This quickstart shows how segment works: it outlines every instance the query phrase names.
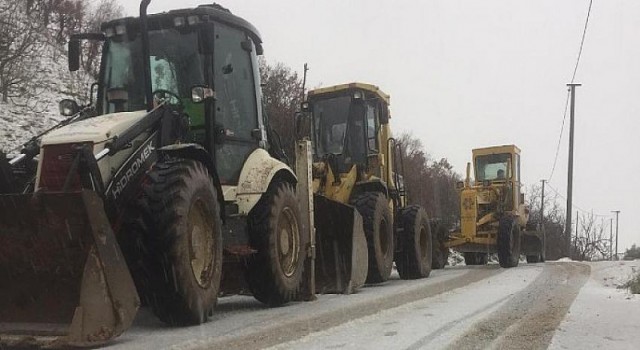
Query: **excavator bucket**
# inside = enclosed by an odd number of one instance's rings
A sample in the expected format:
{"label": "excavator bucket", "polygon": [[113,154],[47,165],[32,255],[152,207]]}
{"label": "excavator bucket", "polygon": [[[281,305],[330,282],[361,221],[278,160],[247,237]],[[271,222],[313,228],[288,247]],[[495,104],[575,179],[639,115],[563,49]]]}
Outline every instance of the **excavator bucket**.
{"label": "excavator bucket", "polygon": [[131,325],[140,303],[132,278],[104,210],[101,198],[94,191],[84,191],[77,192],[18,195],[0,195],[0,347],[30,347],[61,348],[100,345],[119,335]]}
{"label": "excavator bucket", "polygon": [[363,227],[362,218],[354,207],[327,198],[321,195],[314,195],[314,210],[316,233],[316,293],[336,293],[349,294],[364,285],[367,276],[368,264],[368,253],[366,240]]}

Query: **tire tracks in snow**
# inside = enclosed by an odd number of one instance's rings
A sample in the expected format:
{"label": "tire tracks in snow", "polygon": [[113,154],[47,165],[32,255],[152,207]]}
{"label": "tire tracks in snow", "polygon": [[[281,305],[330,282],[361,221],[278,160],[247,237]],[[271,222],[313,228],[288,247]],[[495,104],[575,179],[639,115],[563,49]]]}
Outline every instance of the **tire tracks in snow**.
{"label": "tire tracks in snow", "polygon": [[[546,349],[549,345],[556,329],[566,314],[581,288],[589,278],[590,272],[590,266],[585,264],[572,263],[546,263],[542,274],[525,289],[519,292],[512,297],[501,307],[487,317],[478,321],[465,333],[456,339],[449,345],[448,349]],[[425,343],[422,339],[414,344],[418,347]],[[428,341],[429,335],[423,339]]]}
{"label": "tire tracks in snow", "polygon": [[505,271],[495,266],[484,266],[480,268],[472,268],[464,274],[453,278],[440,281],[431,281],[427,279],[422,283],[417,283],[414,287],[398,291],[390,295],[382,294],[371,300],[364,300],[347,304],[338,308],[328,304],[322,312],[302,312],[296,315],[271,319],[269,325],[240,336],[219,337],[199,340],[181,344],[173,347],[177,349],[224,349],[228,350],[241,349],[260,349],[298,339],[312,333],[328,329],[350,321],[374,314],[384,310],[394,308],[415,301],[457,289],[500,273]]}

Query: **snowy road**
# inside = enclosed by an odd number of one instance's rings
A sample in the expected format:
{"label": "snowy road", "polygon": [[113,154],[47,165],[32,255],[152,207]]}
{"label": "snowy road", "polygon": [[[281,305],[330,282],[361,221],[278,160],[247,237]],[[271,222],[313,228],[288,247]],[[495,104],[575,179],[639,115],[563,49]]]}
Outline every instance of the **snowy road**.
{"label": "snowy road", "polygon": [[575,263],[524,265],[517,268],[509,269],[497,275],[456,290],[379,313],[324,332],[311,335],[292,343],[279,345],[277,349],[359,349],[363,348],[408,349],[427,349],[440,348],[463,349],[505,348],[518,349],[547,347],[556,328],[589,275],[589,266]]}
{"label": "snowy road", "polygon": [[108,348],[113,349],[257,349],[269,347],[273,350],[290,349],[521,349],[572,349],[577,348],[640,349],[636,334],[640,334],[640,299],[615,288],[640,262],[595,263],[555,262],[543,264],[523,264],[516,268],[502,269],[495,265],[476,267],[461,266],[434,271],[429,279],[412,281],[392,280],[382,285],[368,287],[354,295],[320,295],[318,301],[294,303],[286,307],[269,309],[249,297],[231,297],[221,299],[213,320],[203,326],[174,329],[165,327],[146,310],[141,311],[134,327]]}

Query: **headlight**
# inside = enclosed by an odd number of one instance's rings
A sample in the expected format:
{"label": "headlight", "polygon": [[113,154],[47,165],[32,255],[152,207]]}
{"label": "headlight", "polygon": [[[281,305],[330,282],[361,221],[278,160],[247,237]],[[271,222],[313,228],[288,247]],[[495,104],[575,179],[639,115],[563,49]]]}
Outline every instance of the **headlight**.
{"label": "headlight", "polygon": [[179,27],[184,26],[185,24],[185,18],[183,17],[175,17],[174,20],[174,26]]}
{"label": "headlight", "polygon": [[200,23],[200,18],[198,16],[194,15],[187,17],[187,21],[189,25],[194,25]]}
{"label": "headlight", "polygon": [[116,25],[115,30],[116,35],[124,35],[126,32],[126,26],[123,24],[119,24],[121,25]]}

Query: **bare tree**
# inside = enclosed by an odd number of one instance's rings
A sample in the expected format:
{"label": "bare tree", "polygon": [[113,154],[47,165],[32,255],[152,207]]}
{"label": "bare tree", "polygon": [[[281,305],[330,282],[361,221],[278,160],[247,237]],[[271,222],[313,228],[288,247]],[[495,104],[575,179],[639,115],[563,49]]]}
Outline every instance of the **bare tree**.
{"label": "bare tree", "polygon": [[283,149],[290,157],[294,154],[296,137],[294,127],[294,116],[300,105],[302,96],[302,80],[294,70],[281,63],[269,64],[261,57],[259,61],[260,74],[262,84],[263,110],[267,115],[272,128],[275,132],[274,136],[281,140]]}
{"label": "bare tree", "polygon": [[426,151],[421,141],[410,133],[403,133],[399,139],[402,146],[404,169],[404,180],[410,202],[423,206],[431,217],[439,219],[449,227],[456,222],[459,215],[459,196],[455,188],[455,183],[460,180],[460,175],[454,172],[452,167],[445,157],[437,161],[432,161],[430,156]]}
{"label": "bare tree", "polygon": [[[100,32],[100,25],[103,23],[113,19],[122,17],[124,12],[123,7],[119,4],[118,0],[102,0],[93,7],[88,9],[81,30],[87,32]],[[99,71],[102,43],[95,41],[84,41],[83,47],[82,65],[85,71],[89,73],[93,78],[97,80]]]}
{"label": "bare tree", "polygon": [[609,250],[609,240],[605,230],[606,226],[604,222],[598,223],[593,213],[583,215],[577,215],[576,218],[578,221],[577,230],[577,234],[573,237],[572,242],[573,249],[572,256],[573,260],[588,261],[602,259],[607,257]]}
{"label": "bare tree", "polygon": [[530,220],[543,226],[546,233],[546,257],[551,260],[558,259],[565,256],[569,256],[569,252],[566,251],[564,223],[565,223],[565,214],[563,209],[558,200],[558,195],[555,193],[545,193],[544,214],[543,220],[540,215],[541,185],[536,184],[529,187],[527,195],[527,205],[529,209],[529,216]]}
{"label": "bare tree", "polygon": [[0,95],[3,103],[7,103],[11,97],[29,96],[31,90],[29,85],[34,80],[33,73],[35,68],[38,52],[42,50],[44,45],[43,30],[37,12],[30,9],[27,2],[17,1],[1,1],[0,6],[0,51]]}

